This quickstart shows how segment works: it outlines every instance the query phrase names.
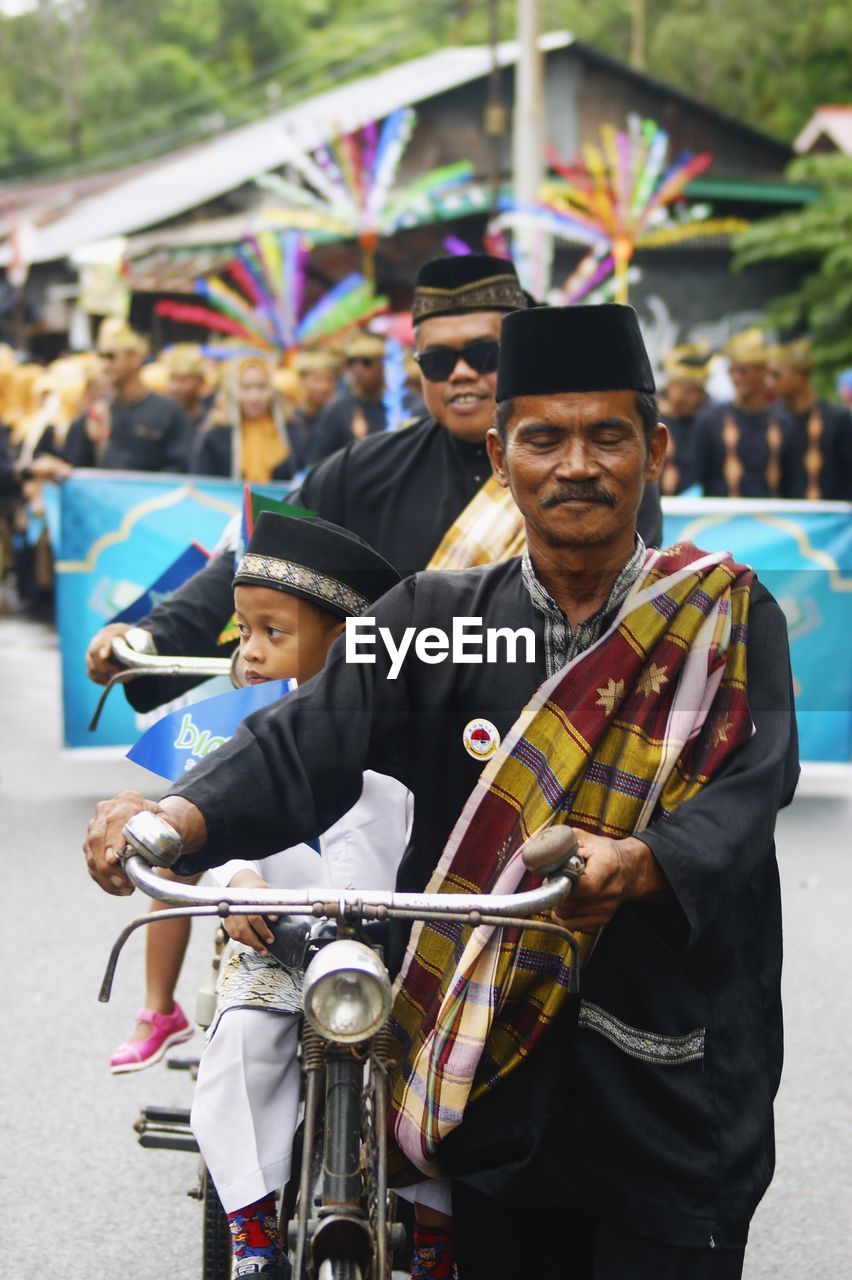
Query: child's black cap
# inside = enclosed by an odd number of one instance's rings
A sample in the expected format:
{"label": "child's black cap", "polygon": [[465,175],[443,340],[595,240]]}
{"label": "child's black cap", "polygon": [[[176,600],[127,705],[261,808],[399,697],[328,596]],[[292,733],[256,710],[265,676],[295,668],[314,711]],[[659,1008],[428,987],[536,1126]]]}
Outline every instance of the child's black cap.
{"label": "child's black cap", "polygon": [[317,517],[297,518],[263,510],[258,517],[248,547],[238,566],[233,584],[268,587],[298,596],[343,618],[364,615],[375,602],[401,579],[394,568],[358,536]]}

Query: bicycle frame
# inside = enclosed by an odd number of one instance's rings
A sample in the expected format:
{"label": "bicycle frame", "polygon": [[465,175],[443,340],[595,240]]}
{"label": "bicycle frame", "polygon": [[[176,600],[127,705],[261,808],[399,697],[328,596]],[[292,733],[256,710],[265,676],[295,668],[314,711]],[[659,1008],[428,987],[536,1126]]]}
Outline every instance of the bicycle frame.
{"label": "bicycle frame", "polygon": [[[303,1154],[297,1217],[290,1233],[294,1280],[305,1280],[308,1275],[335,1279],[340,1275],[388,1280],[393,1232],[389,1228],[385,1118],[387,1109],[390,1040],[386,1016],[376,1031],[374,1021],[365,1023],[365,1039],[344,1042],[305,1017],[302,1036],[302,1066],[306,1081]],[[337,940],[327,943],[329,949],[360,937],[364,923],[391,919],[453,921],[478,926],[516,927],[561,936],[572,953],[571,989],[578,989],[578,945],[569,930],[551,920],[536,918],[557,906],[571,890],[584,867],[581,859],[569,851],[563,858],[527,862],[537,872],[550,876],[540,888],[516,894],[424,894],[350,890],[330,895],[327,887],[298,890],[205,888],[162,879],[138,851],[123,858],[125,871],[133,884],[158,901],[173,905],[156,913],[156,921],[177,917],[264,914],[309,916],[337,921]],[[118,958],[125,942],[136,929],[151,922],[151,914],[130,921],[112,947],[99,998],[108,1001]],[[144,849],[155,860],[168,861],[175,854],[149,844],[150,826],[143,840],[126,831],[131,848]],[[319,1106],[324,1091],[326,1116],[320,1169],[315,1158]],[[305,1002],[309,1004],[310,966],[306,973]],[[361,1149],[366,1148],[366,1193]],[[330,967],[330,974],[345,976],[346,969]],[[315,1174],[319,1173],[319,1196],[315,1197]]]}

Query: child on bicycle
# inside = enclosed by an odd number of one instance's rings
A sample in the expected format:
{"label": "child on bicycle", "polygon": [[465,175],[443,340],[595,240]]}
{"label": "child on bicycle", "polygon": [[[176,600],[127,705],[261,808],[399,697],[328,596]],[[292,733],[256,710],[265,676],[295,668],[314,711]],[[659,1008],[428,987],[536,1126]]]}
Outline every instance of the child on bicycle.
{"label": "child on bicycle", "polygon": [[[298,1049],[302,975],[289,973],[272,960],[267,949],[274,936],[263,916],[233,916],[224,922],[234,946],[220,973],[217,1012],[200,1062],[191,1125],[231,1226],[235,1277],[262,1274],[264,1280],[280,1280],[290,1273],[278,1241],[275,1193],[288,1181],[300,1093]],[[393,568],[358,537],[318,518],[296,518],[265,512],[259,515],[252,537],[234,578],[234,600],[240,635],[240,664],[247,685],[291,677],[302,683],[323,668],[330,645],[344,629],[346,617],[361,615],[400,578]],[[295,888],[310,885],[392,889],[408,836],[411,797],[399,781],[368,771],[357,803],[321,837],[318,850],[303,843],[256,862],[235,859],[212,872],[218,884],[235,887]]]}

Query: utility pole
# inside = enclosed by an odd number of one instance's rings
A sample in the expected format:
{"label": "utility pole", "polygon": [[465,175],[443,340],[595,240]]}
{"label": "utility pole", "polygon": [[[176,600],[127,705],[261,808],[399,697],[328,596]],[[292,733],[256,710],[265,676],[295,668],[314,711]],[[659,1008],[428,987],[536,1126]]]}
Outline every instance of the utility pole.
{"label": "utility pole", "polygon": [[644,70],[646,63],[646,0],[632,0],[631,44],[630,57],[630,65],[636,70]]}
{"label": "utility pole", "polygon": [[[519,57],[516,69],[513,144],[513,181],[515,202],[522,206],[535,205],[544,175],[544,58],[539,46],[541,30],[541,0],[517,0]],[[523,286],[531,292],[542,292],[549,282],[544,276],[549,270],[551,244],[540,232],[527,227],[514,232],[516,263]]]}
{"label": "utility pole", "polygon": [[488,170],[491,210],[495,213],[500,193],[503,138],[506,132],[507,114],[501,97],[501,73],[498,55],[499,33],[499,0],[488,0],[490,66],[487,101],[484,121],[485,133],[488,140]]}

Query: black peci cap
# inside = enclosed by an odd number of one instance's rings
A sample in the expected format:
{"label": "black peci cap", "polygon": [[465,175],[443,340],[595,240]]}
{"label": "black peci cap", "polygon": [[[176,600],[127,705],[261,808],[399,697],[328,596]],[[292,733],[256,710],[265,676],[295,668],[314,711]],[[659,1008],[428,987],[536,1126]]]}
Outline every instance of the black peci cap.
{"label": "black peci cap", "polygon": [[249,544],[237,568],[233,584],[267,587],[298,596],[341,617],[359,616],[367,612],[374,602],[401,580],[398,572],[360,537],[317,517],[306,519],[262,511],[258,517]]}
{"label": "black peci cap", "polygon": [[526,395],[551,395],[569,392],[631,390],[653,394],[657,390],[635,310],[629,306],[612,304],[596,306],[539,307],[515,311],[502,322],[496,398],[498,402]]}
{"label": "black peci cap", "polygon": [[512,262],[486,254],[442,256],[423,265],[416,278],[412,314],[414,323],[436,316],[458,314],[477,311],[513,311],[526,305],[526,298]]}

